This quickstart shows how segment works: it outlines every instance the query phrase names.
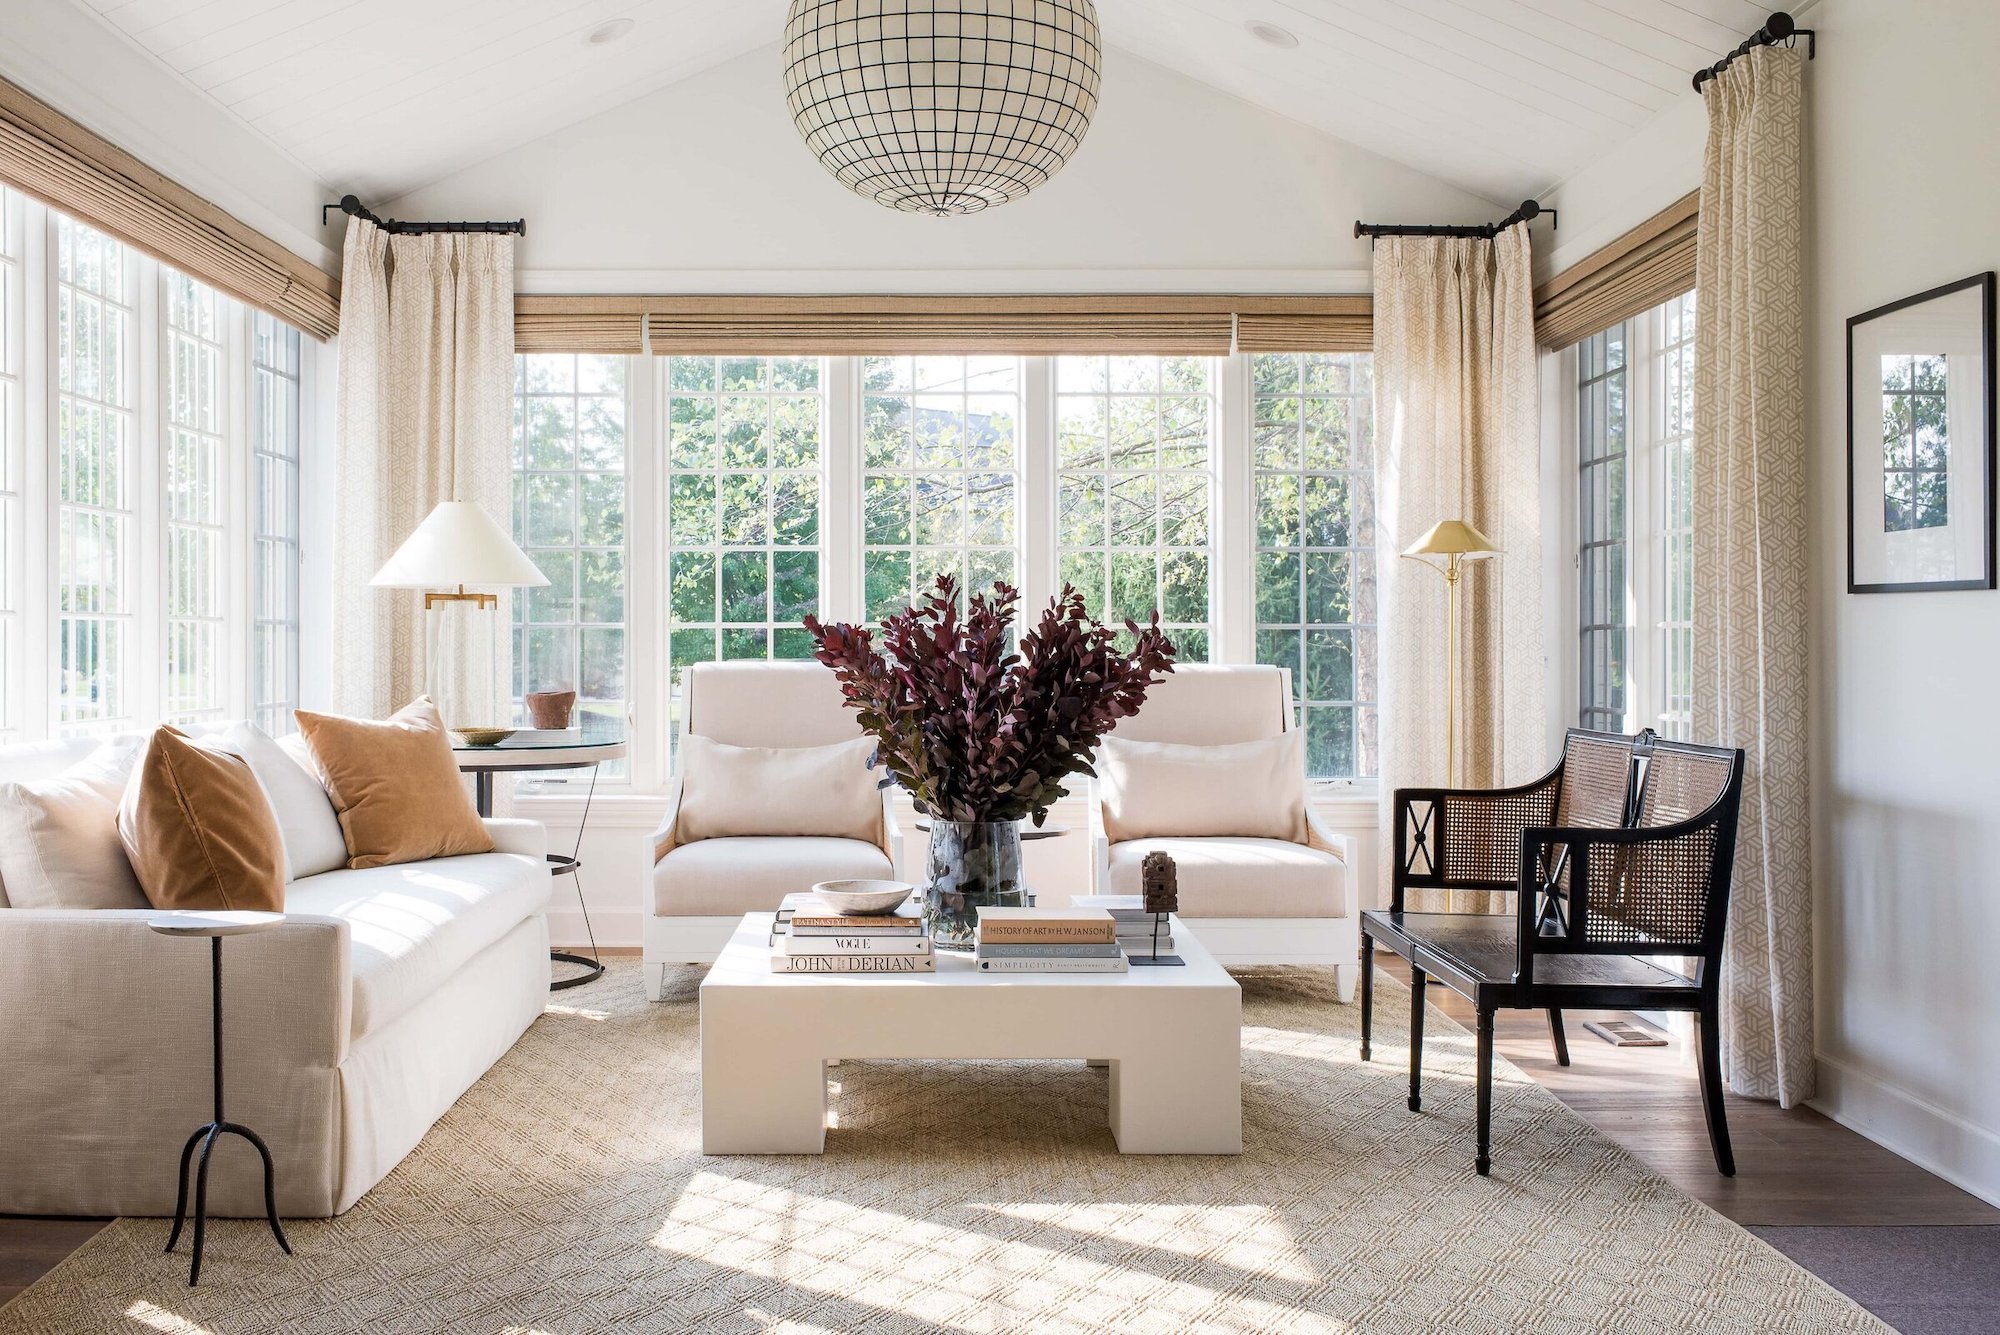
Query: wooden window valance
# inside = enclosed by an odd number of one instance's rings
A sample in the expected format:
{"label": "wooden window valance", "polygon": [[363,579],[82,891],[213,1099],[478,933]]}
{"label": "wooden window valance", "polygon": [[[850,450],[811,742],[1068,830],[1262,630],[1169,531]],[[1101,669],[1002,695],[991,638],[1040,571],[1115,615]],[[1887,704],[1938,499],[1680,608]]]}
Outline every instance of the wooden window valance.
{"label": "wooden window valance", "polygon": [[1088,353],[1219,356],[1235,351],[1367,351],[1372,338],[1368,296],[1189,296],[1116,294],[1112,295],[812,296],[517,296],[515,330],[517,351],[680,354],[807,355],[831,356],[906,353],[1037,355]]}
{"label": "wooden window valance", "polygon": [[1536,288],[1534,317],[1537,342],[1547,348],[1563,348],[1691,289],[1695,282],[1695,237],[1700,195],[1696,190]]}
{"label": "wooden window valance", "polygon": [[0,180],[56,209],[104,231],[180,271],[276,317],[316,339],[328,339],[338,331],[338,282],[333,276],[151,168],[8,81],[0,80]]}

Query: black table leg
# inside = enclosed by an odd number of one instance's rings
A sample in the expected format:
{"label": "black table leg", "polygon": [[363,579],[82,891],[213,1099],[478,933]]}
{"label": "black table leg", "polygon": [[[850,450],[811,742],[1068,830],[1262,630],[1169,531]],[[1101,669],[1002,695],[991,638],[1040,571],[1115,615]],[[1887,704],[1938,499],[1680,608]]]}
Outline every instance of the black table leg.
{"label": "black table leg", "polygon": [[1476,1148],[1475,1165],[1478,1175],[1490,1175],[1490,1136],[1495,1012],[1491,1009],[1481,1009],[1477,1016],[1476,1040],[1477,1062],[1476,1087]]}
{"label": "black table leg", "polygon": [[1409,1111],[1421,1111],[1421,1059],[1425,1006],[1426,974],[1421,968],[1412,967],[1412,976],[1409,1032],[1410,1072]]}
{"label": "black table leg", "polygon": [[1374,981],[1373,944],[1372,938],[1364,934],[1361,938],[1360,987],[1361,1016],[1360,1059],[1365,1062],[1371,1059],[1372,1018]]}
{"label": "black table leg", "polygon": [[207,1179],[211,1152],[223,1134],[238,1134],[256,1147],[262,1160],[266,1218],[280,1247],[288,1255],[293,1253],[275,1211],[274,1163],[267,1146],[253,1130],[224,1119],[221,968],[221,936],[211,936],[213,1054],[212,1059],[214,1114],[212,1122],[196,1130],[185,1144],[180,1163],[175,1220],[164,1252],[172,1253],[186,1221],[188,1166],[197,1141],[203,1146],[195,1178],[195,1201],[190,1288],[198,1284],[205,1239]]}

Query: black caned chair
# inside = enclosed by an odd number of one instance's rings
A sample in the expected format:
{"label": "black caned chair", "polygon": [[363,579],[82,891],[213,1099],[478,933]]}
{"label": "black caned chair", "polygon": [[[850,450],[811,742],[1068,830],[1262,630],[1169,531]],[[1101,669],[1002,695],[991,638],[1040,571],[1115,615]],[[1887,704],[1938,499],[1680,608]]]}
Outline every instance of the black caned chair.
{"label": "black caned chair", "polygon": [[[1719,1062],[1718,1006],[1719,978],[1742,785],[1743,751],[1666,741],[1648,730],[1635,737],[1571,729],[1556,768],[1529,785],[1499,790],[1399,789],[1394,793],[1395,851],[1391,908],[1362,913],[1361,1057],[1370,1059],[1374,945],[1378,941],[1411,963],[1410,1108],[1418,1110],[1425,984],[1439,981],[1471,1001],[1477,1014],[1476,1170],[1489,1174],[1494,1014],[1499,1008],[1547,1010],[1558,1062],[1569,1064],[1561,1014],[1567,1008],[1682,1010],[1698,1014],[1700,1084],[1708,1133],[1719,1173],[1734,1176]],[[1404,901],[1410,889],[1505,892],[1515,895],[1514,912],[1502,914],[1408,912]],[[1679,970],[1687,957],[1695,962],[1691,977]]]}

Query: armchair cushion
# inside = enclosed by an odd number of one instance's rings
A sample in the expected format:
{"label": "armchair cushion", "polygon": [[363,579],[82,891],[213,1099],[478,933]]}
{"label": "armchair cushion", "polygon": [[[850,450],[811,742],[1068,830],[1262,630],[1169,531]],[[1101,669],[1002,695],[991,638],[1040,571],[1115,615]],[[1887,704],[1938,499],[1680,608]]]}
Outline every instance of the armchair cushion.
{"label": "armchair cushion", "polygon": [[1105,894],[1139,894],[1141,865],[1145,855],[1159,850],[1176,859],[1180,915],[1187,918],[1292,918],[1345,916],[1345,862],[1334,852],[1278,839],[1224,837],[1216,838],[1147,838],[1113,843],[1109,845]]}
{"label": "armchair cushion", "polygon": [[824,837],[724,837],[677,845],[658,861],[654,871],[653,912],[660,916],[739,916],[745,912],[775,911],[786,893],[808,890],[819,881],[850,878],[893,878],[895,868],[881,846],[868,840]]}
{"label": "armchair cushion", "polygon": [[1251,741],[1205,746],[1126,741],[1112,735],[1101,742],[1096,757],[1106,833],[1113,841],[1163,837],[1240,837],[1306,843],[1303,731],[1295,730]]}
{"label": "armchair cushion", "polygon": [[880,843],[883,810],[875,773],[867,767],[875,743],[864,737],[829,745],[786,748],[733,746],[691,733],[683,739],[681,758],[684,781],[676,829],[676,843],[686,843],[734,836],[813,836]]}

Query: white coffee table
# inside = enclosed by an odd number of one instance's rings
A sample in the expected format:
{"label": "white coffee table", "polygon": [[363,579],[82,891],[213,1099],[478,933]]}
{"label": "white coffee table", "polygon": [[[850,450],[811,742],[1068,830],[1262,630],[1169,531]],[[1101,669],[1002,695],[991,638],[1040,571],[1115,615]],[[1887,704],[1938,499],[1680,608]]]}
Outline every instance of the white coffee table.
{"label": "white coffee table", "polygon": [[818,1154],[826,1148],[827,1062],[848,1059],[1085,1060],[1109,1064],[1111,1130],[1121,1152],[1144,1154],[1238,1154],[1242,1148],[1240,1077],[1241,994],[1238,986],[1178,919],[1171,928],[1185,967],[1133,969],[1129,974],[980,974],[969,956],[940,951],[935,975],[774,975],[768,961],[772,914],[747,914],[700,986],[704,1154]]}

